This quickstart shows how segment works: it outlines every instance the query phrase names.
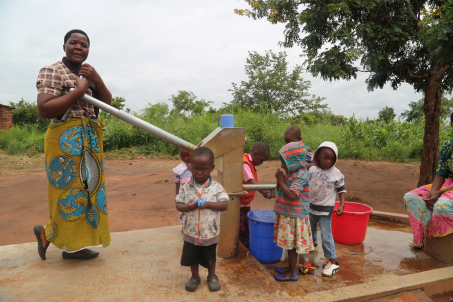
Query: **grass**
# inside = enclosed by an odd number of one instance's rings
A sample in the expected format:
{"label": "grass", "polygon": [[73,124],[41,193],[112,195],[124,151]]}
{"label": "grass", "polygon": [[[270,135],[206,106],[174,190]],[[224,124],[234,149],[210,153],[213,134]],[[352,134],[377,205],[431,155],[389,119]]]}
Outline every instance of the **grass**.
{"label": "grass", "polygon": [[[246,127],[247,144],[244,151],[249,151],[254,142],[263,141],[269,144],[271,151],[271,159],[277,159],[279,149],[284,145],[283,134],[288,126],[295,123],[301,128],[303,142],[314,150],[324,141],[331,141],[337,144],[339,151],[340,158],[345,158],[367,160],[380,160],[405,163],[420,161],[423,144],[424,122],[412,123],[398,120],[388,123],[378,120],[361,120],[351,117],[342,125],[321,124],[307,125],[302,121],[283,119],[274,114],[266,112],[254,112],[246,110],[241,110],[235,114],[235,127]],[[178,154],[178,148],[160,139],[116,118],[106,118],[104,122],[106,126],[103,143],[107,158],[132,158],[138,154],[142,154],[147,156],[170,157]],[[144,110],[138,116],[148,122],[196,145],[217,127],[217,120],[220,113],[207,113],[192,117],[178,116],[161,113],[157,114],[150,110]],[[34,156],[44,153],[44,133],[38,131],[36,127],[14,127],[9,131],[3,131],[0,137],[0,149],[11,155],[21,155]],[[440,127],[440,143],[452,137],[453,133],[447,121],[443,120]]]}
{"label": "grass", "polygon": [[40,154],[44,152],[44,138],[45,134],[37,130],[37,127],[14,127],[8,131],[0,130],[0,149],[4,151],[9,155],[21,155],[34,156]]}

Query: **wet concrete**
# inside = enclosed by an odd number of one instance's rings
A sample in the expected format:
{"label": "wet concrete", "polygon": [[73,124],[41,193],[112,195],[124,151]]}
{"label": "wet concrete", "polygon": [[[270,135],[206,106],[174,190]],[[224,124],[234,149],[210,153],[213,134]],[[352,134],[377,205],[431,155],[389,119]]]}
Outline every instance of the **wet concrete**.
{"label": "wet concrete", "polygon": [[179,226],[116,233],[112,234],[113,241],[111,246],[105,249],[95,248],[101,252],[100,257],[87,261],[61,259],[61,251],[52,246],[48,249],[46,261],[42,261],[37,254],[35,242],[16,245],[0,246],[0,301],[163,301],[186,300],[194,301],[285,300],[295,296],[299,298],[307,297],[322,291],[352,288],[356,286],[384,282],[392,282],[403,275],[414,276],[421,272],[448,266],[427,256],[421,251],[411,249],[412,237],[410,227],[381,221],[370,221],[365,241],[361,245],[350,246],[336,243],[337,253],[337,260],[340,264],[340,272],[332,277],[321,277],[322,265],[326,262],[322,250],[303,257],[319,268],[311,275],[299,275],[299,281],[279,283],[273,280],[275,266],[287,266],[286,262],[262,265],[241,245],[240,250],[240,258],[226,260],[218,258],[217,271],[223,289],[218,292],[209,292],[206,281],[207,271],[201,268],[202,283],[195,293],[185,292],[184,285],[190,276],[190,269],[180,266],[182,239]]}
{"label": "wet concrete", "polygon": [[[299,282],[282,282],[281,287],[292,296],[298,296],[319,291],[323,291],[365,283],[383,280],[398,275],[406,275],[449,266],[425,255],[423,251],[412,249],[413,238],[410,226],[381,221],[370,220],[365,240],[361,245],[346,245],[336,242],[337,260],[341,266],[338,273],[331,277],[323,277],[321,273],[323,265],[327,262],[320,245],[318,252],[314,252],[304,256],[305,261],[310,262],[317,268],[312,275],[299,275]],[[287,262],[264,265],[270,274],[275,275],[275,266],[288,266]],[[300,256],[299,263],[304,262]],[[317,236],[320,240],[320,231]]]}

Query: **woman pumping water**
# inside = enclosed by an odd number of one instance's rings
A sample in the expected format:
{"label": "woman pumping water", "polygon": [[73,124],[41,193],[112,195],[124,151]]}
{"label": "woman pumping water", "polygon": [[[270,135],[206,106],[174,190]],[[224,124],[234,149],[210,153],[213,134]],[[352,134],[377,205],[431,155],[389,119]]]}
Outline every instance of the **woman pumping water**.
{"label": "woman pumping water", "polygon": [[38,253],[42,260],[46,260],[46,251],[50,243],[63,250],[62,255],[64,259],[92,259],[100,254],[86,247],[101,245],[105,247],[109,246],[111,241],[108,222],[108,215],[103,160],[103,133],[104,125],[97,118],[100,109],[79,99],[86,93],[110,105],[112,96],[101,77],[91,65],[84,63],[88,56],[90,47],[90,41],[86,33],[78,29],[69,31],[65,36],[63,48],[65,55],[62,60],[40,70],[36,86],[38,90],[37,105],[39,113],[42,117],[52,119],[45,136],[45,166],[48,183],[48,200],[50,219],[44,226],[38,224],[33,229],[38,242]]}

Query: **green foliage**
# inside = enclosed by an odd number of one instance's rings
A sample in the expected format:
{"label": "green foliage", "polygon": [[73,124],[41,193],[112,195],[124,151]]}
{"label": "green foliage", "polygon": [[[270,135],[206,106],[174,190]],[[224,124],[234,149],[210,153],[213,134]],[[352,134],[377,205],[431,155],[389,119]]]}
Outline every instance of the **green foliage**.
{"label": "green foliage", "polygon": [[[417,121],[421,121],[424,117],[424,99],[419,99],[421,100],[410,102],[409,105],[410,109],[404,111],[401,115],[402,118],[404,118],[409,122]],[[453,111],[453,98],[448,99],[442,94],[441,100],[440,117],[445,118],[449,116]]]}
{"label": "green foliage", "polygon": [[10,102],[10,106],[15,106],[15,109],[12,110],[13,124],[17,126],[28,127],[36,127],[36,130],[41,131],[46,131],[46,130],[51,120],[43,118],[39,115],[37,108],[37,102],[30,103],[25,101],[22,98],[18,103]]}
{"label": "green foliage", "polygon": [[[395,90],[403,81],[412,84],[417,91],[425,90],[425,82],[415,76],[429,75],[432,66],[439,64],[450,64],[453,59],[452,49],[453,45],[453,0],[440,0],[408,1],[393,0],[389,1],[371,0],[320,1],[312,0],[296,1],[274,0],[259,1],[245,0],[251,6],[251,10],[235,10],[240,15],[247,15],[255,19],[265,18],[272,23],[286,23],[284,41],[280,43],[287,48],[298,45],[306,51],[308,68],[314,76],[320,76],[324,79],[347,79],[356,78],[360,69],[356,66],[359,59],[364,70],[371,73],[367,81],[369,89],[381,88],[388,81]],[[445,78],[441,78],[443,87],[447,89],[453,87],[451,79],[453,71],[449,69]]]}
{"label": "green foliage", "polygon": [[161,102],[160,102],[153,105],[153,104],[148,103],[148,107],[142,110],[141,116],[145,119],[148,120],[152,120],[153,118],[166,117],[170,112],[168,104]]}
{"label": "green foliage", "polygon": [[[185,116],[190,116],[199,115],[203,114],[212,102],[210,101],[205,101],[204,99],[198,100],[196,96],[191,92],[189,92],[182,90],[178,91],[178,95],[173,95],[169,100],[173,103],[173,108],[171,112],[173,115],[177,114]],[[212,107],[208,110],[212,111]]]}
{"label": "green foliage", "polygon": [[238,15],[246,15],[255,19],[265,18],[272,23],[286,23],[282,45],[286,47],[300,46],[306,54],[305,64],[312,76],[319,76],[325,80],[332,80],[357,78],[358,72],[368,72],[369,76],[366,81],[369,91],[381,88],[388,82],[395,90],[404,82],[409,84],[418,92],[425,91],[425,102],[424,111],[426,118],[427,130],[420,176],[419,184],[425,184],[432,179],[437,163],[431,159],[437,152],[437,146],[428,146],[438,140],[440,98],[441,90],[450,92],[453,88],[453,51],[453,0],[344,0],[330,1],[308,0],[297,1],[277,0],[244,0],[251,6],[251,10],[234,10]]}
{"label": "green foliage", "polygon": [[[149,106],[140,112],[139,117],[148,122],[177,136],[193,143],[198,143],[217,127],[217,117],[208,113],[204,115],[199,114],[187,117],[179,113],[169,114],[168,104],[160,103]],[[178,153],[178,148],[156,137],[137,128],[118,119],[109,119],[105,121],[107,129],[104,138],[104,150],[109,151],[125,148],[136,148],[138,152],[148,155],[152,155],[162,153],[168,153],[174,155]]]}
{"label": "green foliage", "polygon": [[111,102],[111,106],[115,107],[116,109],[123,110],[123,109],[125,105],[125,101],[126,101],[124,97],[114,96],[116,97],[113,97]]}
{"label": "green foliage", "polygon": [[[424,126],[424,121],[417,123],[410,123],[406,121],[397,120],[392,123],[387,123],[383,120],[358,120],[354,117],[350,117],[342,129],[341,134],[341,144],[337,146],[344,157],[368,160],[383,160],[399,162],[406,162],[419,161],[421,157],[423,145]],[[443,119],[441,124],[440,139],[440,144],[449,139],[453,136],[453,132],[447,119]]]}
{"label": "green foliage", "polygon": [[231,105],[241,108],[250,108],[254,110],[266,110],[274,112],[282,116],[297,115],[312,110],[327,108],[327,104],[321,104],[324,98],[309,94],[308,90],[311,86],[310,81],[304,81],[301,75],[303,71],[301,66],[297,66],[291,71],[288,70],[287,56],[286,52],[273,53],[272,51],[266,51],[265,56],[261,55],[255,51],[249,52],[249,56],[246,60],[245,72],[248,77],[248,81],[242,81],[240,85],[232,82],[233,88],[228,91],[232,91],[233,99]]}
{"label": "green foliage", "polygon": [[378,114],[379,119],[384,121],[387,123],[391,123],[389,122],[393,121],[396,116],[395,112],[394,114],[394,109],[395,108],[386,106],[380,110]]}
{"label": "green foliage", "polygon": [[[421,14],[423,17],[418,24],[419,28],[420,28],[419,35],[424,47],[425,47],[429,53],[429,59],[435,64],[451,64],[453,57],[451,50],[453,46],[453,0],[438,0],[436,1],[423,1],[423,6],[421,10]],[[452,71],[448,70],[445,81],[451,80]],[[451,82],[443,84],[447,84],[451,88]]]}
{"label": "green foliage", "polygon": [[345,123],[347,119],[344,116],[340,115],[334,115],[330,110],[322,109],[323,110],[319,110],[308,112],[309,113],[304,113],[294,119],[295,121],[299,120],[303,121],[306,125],[311,126],[318,124],[340,125]]}
{"label": "green foliage", "polygon": [[[382,160],[398,162],[415,162],[420,160],[423,143],[424,120],[418,123],[396,120],[390,124],[382,120],[358,120],[353,117],[346,119],[341,116],[336,116],[328,111],[312,112],[299,117],[283,118],[275,113],[265,110],[237,109],[235,113],[235,126],[246,128],[247,143],[245,147],[246,152],[250,151],[252,145],[257,141],[263,141],[269,144],[271,151],[271,159],[278,159],[278,151],[284,145],[283,134],[287,127],[294,124],[301,128],[303,142],[314,150],[324,141],[331,141],[336,143],[339,149],[340,158],[348,158],[368,160]],[[187,117],[178,114],[170,115],[168,105],[163,103],[158,103],[149,106],[140,112],[137,116],[160,128],[165,130],[194,144],[198,143],[217,128],[217,123],[220,113],[208,113]],[[178,155],[178,148],[160,139],[116,118],[109,118],[104,121],[106,128],[103,141],[105,152],[128,153],[138,152],[147,155],[165,154]],[[38,131],[37,127],[21,127],[15,126],[9,131],[3,131],[0,137],[0,149],[4,150],[9,154],[35,154],[44,152],[44,139],[45,133]],[[453,137],[448,118],[444,118],[441,123],[440,143]]]}
{"label": "green foliage", "polygon": [[0,149],[4,150],[7,154],[12,155],[17,155],[26,154],[30,156],[44,152],[44,140],[45,132],[40,131],[37,127],[28,126],[28,127],[15,126],[8,131],[4,130],[0,130]]}
{"label": "green foliage", "polygon": [[[303,142],[314,150],[324,141],[331,141],[336,143],[339,148],[340,158],[348,158],[370,160],[383,160],[399,162],[412,162],[420,160],[423,142],[424,123],[413,123],[397,120],[392,123],[387,123],[382,120],[358,120],[353,117],[348,119],[341,116],[335,116],[328,111],[314,112],[300,117],[282,118],[272,112],[265,110],[236,109],[235,116],[235,126],[246,128],[247,143],[244,150],[248,152],[255,141],[264,141],[268,143],[271,149],[271,159],[278,159],[278,151],[284,145],[283,134],[287,127],[291,125],[298,125],[301,129]],[[217,120],[221,113],[199,115],[188,118],[180,115],[152,114],[145,115],[149,112],[166,112],[157,110],[166,104],[156,104],[143,110],[140,116],[149,122],[196,145],[217,127]],[[106,122],[107,130],[104,139],[104,147],[107,152],[123,148],[133,148],[137,151],[148,155],[166,153],[174,155],[178,154],[177,148],[161,140],[117,119],[111,119]],[[441,124],[441,143],[453,136],[453,132],[445,118]],[[307,115],[313,118],[313,122],[307,122]]]}
{"label": "green foliage", "polygon": [[[249,151],[254,143],[258,141],[264,141],[268,143],[271,149],[271,159],[277,159],[279,149],[284,145],[283,134],[287,127],[295,123],[299,125],[304,133],[303,140],[306,144],[314,144],[318,145],[324,140],[331,140],[338,139],[340,135],[340,128],[329,124],[316,126],[315,131],[299,120],[291,119],[282,119],[277,115],[269,111],[255,111],[243,109],[237,109],[235,116],[235,127],[246,127],[247,144],[244,151]],[[109,119],[105,121],[107,130],[104,137],[104,150],[111,151],[123,148],[134,148],[139,152],[148,155],[167,153],[174,155],[178,154],[178,148],[118,119]],[[155,104],[143,110],[139,116],[150,123],[192,143],[197,144],[217,128],[217,120],[221,114],[208,112],[203,115],[197,115],[187,118],[181,115],[166,115],[148,114],[157,108],[161,108],[163,104]]]}
{"label": "green foliage", "polygon": [[[122,111],[125,105],[125,101],[126,101],[124,97],[114,96],[116,97],[113,97],[110,105],[115,108]],[[106,112],[100,109],[98,117],[103,121],[105,121],[105,120],[113,117],[111,114]]]}

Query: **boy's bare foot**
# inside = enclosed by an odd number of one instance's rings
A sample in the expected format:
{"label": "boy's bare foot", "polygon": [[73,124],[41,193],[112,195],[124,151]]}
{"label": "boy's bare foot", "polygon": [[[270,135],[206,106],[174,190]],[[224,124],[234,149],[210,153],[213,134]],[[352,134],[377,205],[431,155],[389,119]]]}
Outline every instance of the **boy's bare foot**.
{"label": "boy's bare foot", "polygon": [[294,274],[289,271],[287,271],[281,274],[284,279],[288,279],[292,278],[292,277],[297,275],[297,269],[295,274],[294,272]]}

